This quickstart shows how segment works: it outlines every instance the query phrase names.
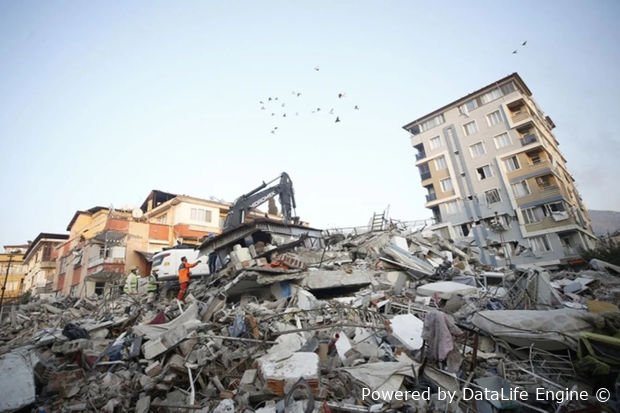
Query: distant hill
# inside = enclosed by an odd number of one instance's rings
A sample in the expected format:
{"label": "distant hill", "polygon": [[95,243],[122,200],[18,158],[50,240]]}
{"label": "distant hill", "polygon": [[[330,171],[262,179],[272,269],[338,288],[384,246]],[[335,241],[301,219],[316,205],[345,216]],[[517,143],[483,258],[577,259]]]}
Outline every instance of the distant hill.
{"label": "distant hill", "polygon": [[605,235],[608,233],[613,233],[620,230],[620,212],[614,211],[588,210],[592,221],[593,231],[596,235]]}

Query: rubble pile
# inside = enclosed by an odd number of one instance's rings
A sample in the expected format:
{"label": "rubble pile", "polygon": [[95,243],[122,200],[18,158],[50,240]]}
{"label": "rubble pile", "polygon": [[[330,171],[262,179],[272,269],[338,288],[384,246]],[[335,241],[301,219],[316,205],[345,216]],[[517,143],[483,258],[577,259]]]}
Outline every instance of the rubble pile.
{"label": "rubble pile", "polygon": [[[113,285],[100,296],[37,301],[4,309],[0,329],[0,411],[93,412],[151,411],[242,412],[350,412],[407,411],[411,412],[520,411],[614,411],[618,406],[620,359],[620,276],[615,268],[599,260],[583,271],[547,270],[538,267],[490,268],[480,265],[478,249],[420,232],[393,229],[346,236],[339,233],[325,233],[319,248],[311,248],[295,239],[283,239],[275,245],[234,246],[227,262],[217,273],[191,283],[185,304],[163,296],[153,303],[144,295],[120,295]],[[602,404],[593,396],[601,387],[609,390],[611,398]]]}

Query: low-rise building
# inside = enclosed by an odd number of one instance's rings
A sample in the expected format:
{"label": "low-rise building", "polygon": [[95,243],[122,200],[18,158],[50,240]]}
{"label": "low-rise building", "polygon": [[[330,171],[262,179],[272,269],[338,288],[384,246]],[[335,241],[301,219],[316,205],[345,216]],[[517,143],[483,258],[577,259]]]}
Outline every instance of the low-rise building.
{"label": "low-rise building", "polygon": [[29,245],[24,256],[24,264],[26,269],[23,287],[24,292],[29,292],[34,296],[44,293],[49,293],[53,292],[54,275],[56,270],[56,261],[58,254],[57,246],[61,244],[69,238],[69,234],[40,233]]}
{"label": "low-rise building", "polygon": [[23,282],[26,270],[24,263],[24,255],[28,247],[28,244],[23,245],[4,245],[4,253],[0,253],[0,288],[2,288],[3,303],[17,300],[23,293]]}

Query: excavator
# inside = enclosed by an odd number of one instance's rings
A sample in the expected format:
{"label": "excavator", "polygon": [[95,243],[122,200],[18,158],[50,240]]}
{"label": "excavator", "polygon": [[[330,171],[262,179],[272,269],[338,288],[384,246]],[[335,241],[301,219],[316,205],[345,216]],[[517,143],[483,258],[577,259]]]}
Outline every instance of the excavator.
{"label": "excavator", "polygon": [[[292,181],[287,173],[283,172],[281,175],[268,182],[264,182],[256,188],[236,199],[234,203],[230,208],[223,227],[223,233],[244,223],[247,214],[255,208],[279,195],[279,200],[284,223],[288,224],[298,220],[294,215],[296,206]],[[278,180],[280,181],[273,186],[269,186]]]}

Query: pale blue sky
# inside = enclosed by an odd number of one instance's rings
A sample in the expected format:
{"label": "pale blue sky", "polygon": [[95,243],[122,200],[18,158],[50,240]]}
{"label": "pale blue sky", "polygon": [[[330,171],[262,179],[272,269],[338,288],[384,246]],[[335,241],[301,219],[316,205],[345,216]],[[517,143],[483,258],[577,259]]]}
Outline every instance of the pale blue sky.
{"label": "pale blue sky", "polygon": [[[620,9],[619,1],[494,1],[442,2],[399,1],[225,2],[16,1],[0,0],[0,180],[4,193],[0,216],[0,245],[25,242],[41,232],[63,232],[74,212],[97,205],[138,206],[153,188],[200,197],[214,196],[230,200],[285,171],[292,176],[301,218],[318,227],[365,225],[372,213],[390,205],[393,218],[420,219],[428,217],[408,135],[400,126],[516,70],[532,90],[539,105],[557,123],[556,135],[588,208],[620,210],[618,186],[620,143],[617,121],[619,113]],[[272,95],[287,103],[287,119],[261,111],[259,101]],[[327,112],[332,106],[343,122],[336,124]],[[511,52],[525,40],[529,43],[515,56]],[[323,109],[319,115],[309,113],[316,105]],[[303,92],[299,99],[290,95],[292,90]]]}

